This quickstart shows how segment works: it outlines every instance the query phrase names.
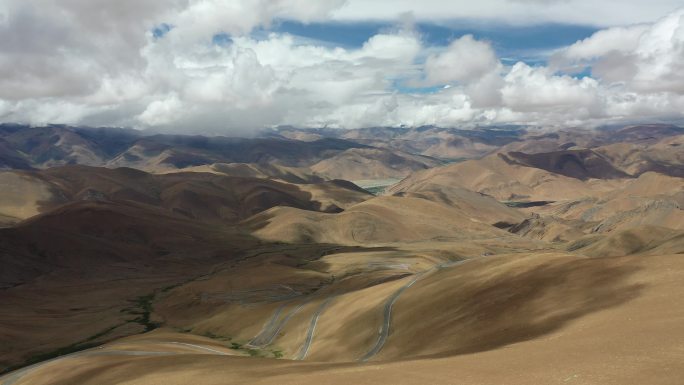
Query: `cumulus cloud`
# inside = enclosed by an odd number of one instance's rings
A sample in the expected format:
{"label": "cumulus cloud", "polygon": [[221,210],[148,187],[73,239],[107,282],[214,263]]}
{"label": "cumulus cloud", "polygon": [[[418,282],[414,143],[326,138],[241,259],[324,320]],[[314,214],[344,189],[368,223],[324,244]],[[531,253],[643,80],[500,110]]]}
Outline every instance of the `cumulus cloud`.
{"label": "cumulus cloud", "polygon": [[[424,125],[459,126],[514,123],[558,126],[642,119],[681,119],[684,105],[684,11],[676,11],[654,23],[606,29],[555,54],[550,66],[532,66],[522,63],[504,66],[490,43],[465,34],[443,47],[429,47],[411,27],[411,16],[402,15],[399,28],[377,34],[357,48],[335,47],[281,33],[253,35],[252,31],[280,19],[307,21],[326,20],[359,5],[356,1],[328,0],[313,2],[298,0],[170,0],[150,0],[113,2],[102,0],[5,0],[0,7],[0,83],[0,121],[134,126],[182,132],[245,134],[258,128],[279,125],[345,127]],[[575,77],[563,74],[592,67],[593,77]],[[494,0],[482,4],[513,4],[515,8],[528,1]],[[564,7],[580,0],[550,2],[543,7]],[[399,0],[392,9],[402,10],[407,3]],[[424,8],[438,9],[442,6],[428,1]]]}
{"label": "cumulus cloud", "polygon": [[547,68],[534,68],[522,63],[516,63],[505,77],[505,84],[502,90],[503,101],[505,105],[517,111],[528,112],[561,112],[584,113],[593,107],[597,107],[599,86],[596,80],[586,77],[582,79],[578,79],[567,76],[553,76]]}
{"label": "cumulus cloud", "polygon": [[493,49],[488,43],[475,40],[472,35],[466,35],[454,41],[441,53],[430,55],[427,59],[425,65],[425,71],[427,83],[432,85],[439,84],[446,84],[454,82],[463,83],[468,83],[479,80],[487,74],[497,69],[500,65],[499,61]]}
{"label": "cumulus cloud", "polygon": [[594,76],[608,83],[624,83],[628,89],[641,92],[671,92],[679,94],[684,93],[684,9],[679,9],[651,25],[613,28],[597,32],[593,36],[578,42],[557,54],[553,60],[556,65],[592,66]]}
{"label": "cumulus cloud", "polygon": [[599,31],[590,37],[580,41],[565,49],[562,54],[563,58],[571,60],[589,60],[597,58],[604,55],[608,52],[613,51],[624,53],[632,52],[638,48],[640,37],[651,27],[648,25],[639,25],[628,27],[617,27]]}

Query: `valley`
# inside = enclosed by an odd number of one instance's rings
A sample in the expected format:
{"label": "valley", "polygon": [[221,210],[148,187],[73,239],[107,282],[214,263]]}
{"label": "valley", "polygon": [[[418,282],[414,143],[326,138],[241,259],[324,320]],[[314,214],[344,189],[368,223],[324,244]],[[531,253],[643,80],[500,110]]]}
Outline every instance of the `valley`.
{"label": "valley", "polygon": [[[435,149],[408,156],[391,141],[381,147],[353,137],[365,132],[336,132],[335,137],[316,137],[316,144],[301,152],[293,129],[282,132],[283,138],[240,139],[239,150],[230,148],[231,138],[143,137],[124,131],[60,127],[6,130],[16,145],[19,136],[32,143],[52,134],[63,138],[42,143],[41,156],[21,155],[25,167],[8,167],[1,171],[0,227],[0,350],[1,384],[239,384],[433,383],[512,384],[546,383],[671,384],[681,376],[684,327],[684,182],[678,170],[684,166],[678,144],[683,134],[677,128],[658,130],[629,126],[608,135],[598,132],[574,133],[572,147],[561,134],[542,138],[519,129],[505,134],[475,131],[463,135],[499,145],[463,154],[458,147],[438,155],[470,155],[469,160],[447,164],[433,158]],[[93,144],[115,139],[120,146],[110,154]],[[626,155],[623,146],[638,148],[640,156]],[[175,162],[181,151],[193,162]],[[87,146],[92,157],[81,158]]]}

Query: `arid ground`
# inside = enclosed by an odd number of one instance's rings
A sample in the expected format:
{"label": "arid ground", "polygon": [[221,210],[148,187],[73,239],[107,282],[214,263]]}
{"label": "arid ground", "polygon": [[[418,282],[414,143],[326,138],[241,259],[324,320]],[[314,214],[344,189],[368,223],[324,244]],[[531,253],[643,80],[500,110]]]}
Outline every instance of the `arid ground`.
{"label": "arid ground", "polygon": [[477,135],[445,130],[431,134],[451,141],[414,141],[422,150],[398,148],[399,139],[383,140],[377,131],[338,131],[335,137],[292,129],[283,130],[280,137],[246,139],[144,136],[60,127],[24,128],[3,125],[0,182],[0,364],[2,385],[79,384],[522,384],[681,384],[684,377],[684,130],[676,126],[624,126],[611,131],[571,130],[542,135],[522,130],[481,132]]}

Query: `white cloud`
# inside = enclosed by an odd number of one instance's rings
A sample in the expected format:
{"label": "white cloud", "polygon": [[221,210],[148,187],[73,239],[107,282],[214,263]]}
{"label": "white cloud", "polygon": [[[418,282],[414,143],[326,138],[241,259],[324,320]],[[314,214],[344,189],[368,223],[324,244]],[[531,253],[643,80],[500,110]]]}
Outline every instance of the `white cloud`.
{"label": "white cloud", "polygon": [[501,105],[502,101],[502,95],[501,90],[505,84],[503,79],[498,72],[490,72],[476,81],[471,83],[466,87],[465,91],[469,96],[474,107],[479,108],[489,108]]}
{"label": "white cloud", "polygon": [[393,19],[402,14],[411,13],[418,20],[447,22],[454,19],[482,19],[515,24],[532,24],[555,23],[594,25],[603,27],[652,22],[682,5],[680,0],[606,0],[602,1],[588,0],[494,0],[464,1],[424,0],[418,2],[414,0],[348,0],[347,4],[334,12],[333,17],[338,20],[384,20]]}
{"label": "white cloud", "polygon": [[671,92],[679,94],[684,93],[684,9],[680,9],[650,25],[641,25],[623,28],[613,28],[597,32],[589,38],[578,42],[557,54],[553,60],[556,65],[592,66],[594,75],[608,83],[625,83],[628,89],[641,92]]}
{"label": "white cloud", "polygon": [[11,104],[8,102],[0,99],[0,120],[4,117],[5,117],[11,114],[12,108]]}
{"label": "white cloud", "polygon": [[344,0],[321,0],[313,2],[301,0],[261,0],[243,1],[204,0],[200,1],[190,1],[187,7],[180,12],[171,16],[166,22],[176,27],[169,34],[170,38],[175,39],[177,44],[195,44],[201,40],[210,40],[218,31],[234,35],[243,35],[248,33],[254,28],[260,26],[268,26],[273,19],[284,18],[306,22],[322,20],[334,9],[344,4]]}
{"label": "white cloud", "polygon": [[139,119],[144,123],[153,126],[166,125],[180,118],[183,113],[183,105],[182,103],[176,94],[171,94],[162,99],[151,102],[140,116]]}
{"label": "white cloud", "polygon": [[[357,48],[333,47],[274,33],[256,38],[249,33],[254,27],[267,26],[275,19],[324,20],[339,8],[338,18],[361,3],[351,0],[345,9],[341,0],[313,2],[298,0],[172,1],[148,0],[132,3],[97,0],[43,0],[32,2],[5,0],[0,8],[0,35],[0,91],[0,121],[138,126],[166,130],[242,134],[259,127],[281,125],[348,127],[418,125],[466,126],[480,124],[523,123],[557,126],[640,119],[682,119],[684,108],[684,11],[674,12],[655,23],[607,29],[556,54],[553,67],[533,67],[520,62],[507,68],[499,61],[490,43],[467,36],[457,37],[446,47],[427,47],[411,26],[411,16],[403,15],[404,26],[400,30],[379,33]],[[497,7],[530,10],[532,0],[512,2],[497,0],[459,7],[465,16]],[[452,18],[455,10],[427,0],[415,17],[428,17],[426,11]],[[577,78],[557,73],[558,68],[580,68],[591,65],[597,78]],[[541,1],[542,8],[553,14],[564,7],[586,4],[581,0]],[[396,85],[417,87],[436,86],[437,92],[399,92]],[[149,31],[164,22],[173,27],[162,37],[156,37]],[[230,33],[230,40],[216,45],[211,39],[219,33]],[[397,1],[391,9],[402,12],[409,2]],[[363,3],[372,17],[376,2]],[[623,6],[628,10],[636,6],[630,0]]]}
{"label": "white cloud", "polygon": [[379,34],[372,37],[364,44],[359,55],[359,57],[383,60],[390,60],[409,63],[414,59],[421,49],[420,41],[412,34],[404,32],[399,34]]}
{"label": "white cloud", "polygon": [[472,35],[466,35],[454,41],[441,53],[430,55],[427,59],[425,65],[426,82],[431,85],[442,84],[454,82],[463,83],[468,83],[476,81],[495,70],[500,66],[499,60],[489,43],[475,40]]}
{"label": "white cloud", "polygon": [[596,80],[586,77],[582,79],[578,79],[567,76],[553,76],[547,68],[534,68],[522,63],[516,63],[505,77],[505,84],[502,90],[504,104],[514,110],[524,112],[547,112],[551,111],[558,112],[586,113],[589,109],[596,107],[599,100],[598,90],[599,86]]}
{"label": "white cloud", "polygon": [[599,31],[589,37],[574,44],[563,51],[563,57],[568,60],[590,60],[605,55],[607,52],[614,51],[625,53],[631,52],[638,47],[640,38],[651,27],[648,25],[639,25],[628,27],[617,27]]}

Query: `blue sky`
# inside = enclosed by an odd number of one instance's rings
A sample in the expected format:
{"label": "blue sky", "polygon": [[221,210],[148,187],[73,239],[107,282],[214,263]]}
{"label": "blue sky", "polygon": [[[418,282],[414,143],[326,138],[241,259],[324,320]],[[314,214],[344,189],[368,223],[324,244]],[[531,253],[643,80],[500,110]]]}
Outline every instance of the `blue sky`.
{"label": "blue sky", "polygon": [[[476,22],[464,20],[452,20],[441,24],[420,22],[415,25],[427,46],[446,46],[452,41],[464,35],[471,34],[477,39],[490,41],[498,55],[504,63],[512,64],[520,60],[531,65],[545,65],[548,53],[589,37],[600,29],[592,26],[549,23],[534,25],[509,25],[492,22]],[[371,37],[384,31],[395,29],[397,25],[387,22],[347,22],[307,23],[288,21],[275,22],[271,30],[275,32],[287,33],[297,36],[347,48],[358,48]]]}

